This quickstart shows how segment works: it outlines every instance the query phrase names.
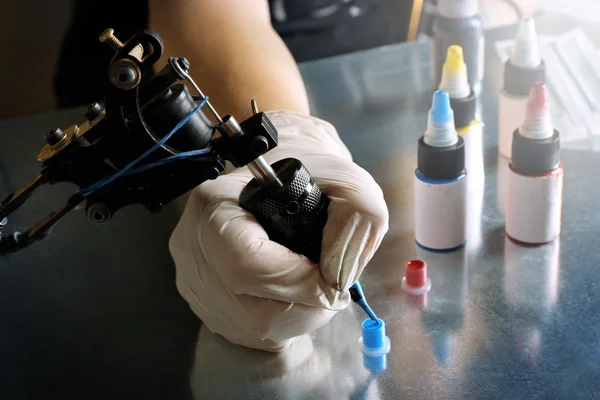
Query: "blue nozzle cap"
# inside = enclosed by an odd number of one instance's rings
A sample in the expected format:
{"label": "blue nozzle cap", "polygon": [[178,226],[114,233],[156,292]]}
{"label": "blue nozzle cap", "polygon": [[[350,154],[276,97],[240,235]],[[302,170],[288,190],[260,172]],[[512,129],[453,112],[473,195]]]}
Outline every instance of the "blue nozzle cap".
{"label": "blue nozzle cap", "polygon": [[432,107],[429,112],[428,124],[424,137],[424,141],[427,145],[435,147],[446,147],[451,146],[457,143],[459,139],[455,128],[454,113],[450,104],[450,98],[448,92],[444,90],[439,90],[433,93]]}
{"label": "blue nozzle cap", "polygon": [[362,328],[361,349],[365,355],[374,357],[386,354],[390,348],[390,340],[385,334],[385,324],[383,320],[379,319],[375,320],[371,319],[367,319],[362,322]]}
{"label": "blue nozzle cap", "polygon": [[453,113],[451,109],[450,102],[450,98],[447,91],[443,90],[434,91],[431,111],[430,113],[432,122],[439,123],[446,123],[453,119]]}

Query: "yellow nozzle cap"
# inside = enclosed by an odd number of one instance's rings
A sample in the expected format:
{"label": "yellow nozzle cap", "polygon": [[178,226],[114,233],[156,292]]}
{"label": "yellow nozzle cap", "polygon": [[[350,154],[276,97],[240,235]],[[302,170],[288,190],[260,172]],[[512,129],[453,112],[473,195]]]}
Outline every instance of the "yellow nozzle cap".
{"label": "yellow nozzle cap", "polygon": [[462,47],[457,45],[453,45],[448,48],[447,53],[446,61],[444,65],[444,69],[451,71],[458,71],[466,68],[464,60],[463,51]]}
{"label": "yellow nozzle cap", "polygon": [[459,45],[453,45],[448,47],[446,60],[443,66],[441,81],[439,87],[440,90],[446,90],[452,99],[467,97],[470,93],[471,90],[468,82],[467,71],[467,67],[464,61],[463,50]]}

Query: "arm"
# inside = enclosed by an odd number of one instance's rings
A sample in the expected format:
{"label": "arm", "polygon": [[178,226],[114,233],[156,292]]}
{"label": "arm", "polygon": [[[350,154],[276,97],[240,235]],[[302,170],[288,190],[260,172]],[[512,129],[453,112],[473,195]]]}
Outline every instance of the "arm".
{"label": "arm", "polygon": [[191,64],[191,75],[221,114],[233,114],[240,121],[251,115],[250,100],[254,97],[263,111],[285,109],[305,114],[309,113],[307,94],[296,63],[284,43],[271,26],[267,0],[150,0],[150,29],[160,34],[165,43],[165,60],[170,56],[182,56],[188,58]]}
{"label": "arm", "polygon": [[205,182],[193,191],[168,245],[175,262],[177,288],[194,312],[211,331],[236,344],[272,351],[282,351],[298,336],[312,331],[327,323],[337,312],[346,308],[351,300],[347,290],[357,279],[378,248],[388,228],[389,217],[382,190],[367,172],[352,162],[350,155],[332,125],[308,116],[309,110],[307,96],[302,80],[292,57],[270,25],[266,0],[159,0],[151,0],[151,28],[164,37],[167,52],[189,57],[194,78],[222,113],[233,113],[240,120],[250,115],[249,99],[256,98],[262,110],[288,109],[268,114],[279,133],[279,146],[265,155],[267,162],[293,157],[301,160],[330,200],[327,223],[323,231],[321,261],[319,265],[271,240],[262,225],[238,204],[240,193],[252,177],[248,168],[241,168],[214,181]]}
{"label": "arm", "polygon": [[484,21],[484,27],[487,29],[491,29],[500,26],[514,24],[519,21],[519,15],[521,19],[533,16],[539,9],[542,2],[541,0],[480,0],[480,9],[481,15]]}

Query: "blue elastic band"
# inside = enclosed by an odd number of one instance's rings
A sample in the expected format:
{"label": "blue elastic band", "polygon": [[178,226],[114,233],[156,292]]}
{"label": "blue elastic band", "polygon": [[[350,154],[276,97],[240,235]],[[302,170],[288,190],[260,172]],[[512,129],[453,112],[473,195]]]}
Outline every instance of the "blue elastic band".
{"label": "blue elastic band", "polygon": [[189,121],[196,112],[206,104],[208,100],[208,95],[183,119],[166,135],[152,147],[122,169],[116,173],[93,184],[79,191],[85,197],[86,197],[108,184],[125,175],[137,164],[150,154],[155,151],[163,145],[184,125]]}
{"label": "blue elastic band", "polygon": [[[212,147],[207,147],[207,148],[196,150],[178,153],[165,159],[159,160],[153,163],[143,165],[133,169],[127,172],[124,176],[125,176],[137,173],[175,161],[180,160],[178,159],[188,158],[196,156],[205,155],[212,151]],[[202,159],[198,160],[202,162]]]}

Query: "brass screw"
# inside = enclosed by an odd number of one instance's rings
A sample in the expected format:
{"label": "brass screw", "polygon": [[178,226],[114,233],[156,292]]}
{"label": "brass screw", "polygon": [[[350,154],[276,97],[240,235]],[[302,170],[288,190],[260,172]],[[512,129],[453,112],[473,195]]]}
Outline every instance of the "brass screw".
{"label": "brass screw", "polygon": [[120,50],[124,46],[122,42],[114,35],[114,29],[110,28],[108,28],[100,35],[99,39],[102,43],[106,42],[116,51]]}

